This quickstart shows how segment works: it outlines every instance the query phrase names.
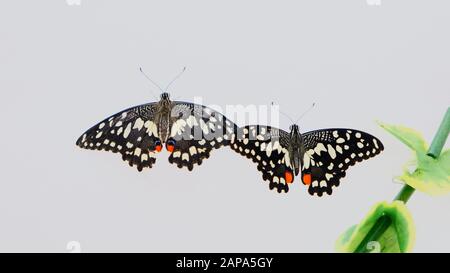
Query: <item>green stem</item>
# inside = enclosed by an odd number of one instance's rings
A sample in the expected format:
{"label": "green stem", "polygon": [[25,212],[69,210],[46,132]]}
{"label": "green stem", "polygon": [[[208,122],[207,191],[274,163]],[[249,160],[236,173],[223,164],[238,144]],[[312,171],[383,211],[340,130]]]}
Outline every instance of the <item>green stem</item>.
{"label": "green stem", "polygon": [[410,198],[415,191],[416,190],[412,187],[406,184],[403,187],[394,199],[394,201],[402,201],[405,203],[407,203]]}
{"label": "green stem", "polygon": [[439,128],[437,133],[434,138],[430,147],[427,154],[432,157],[437,158],[440,154],[445,144],[447,139],[450,132],[450,108],[448,108],[445,116]]}
{"label": "green stem", "polygon": [[[445,144],[447,139],[450,132],[450,108],[448,108],[443,120],[431,144],[427,154],[428,155],[436,159],[440,154]],[[384,233],[388,229],[392,221],[388,216],[384,215],[379,218],[371,229],[365,237],[358,246],[354,252],[357,253],[363,253],[367,252],[367,244],[372,241],[377,241]],[[394,201],[403,201],[405,205],[415,191],[413,187],[405,184],[403,187],[394,199]]]}

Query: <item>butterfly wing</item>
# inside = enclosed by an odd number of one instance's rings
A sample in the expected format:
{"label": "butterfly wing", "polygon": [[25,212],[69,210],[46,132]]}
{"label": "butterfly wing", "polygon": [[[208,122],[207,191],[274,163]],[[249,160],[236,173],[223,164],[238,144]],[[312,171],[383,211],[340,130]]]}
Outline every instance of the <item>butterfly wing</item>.
{"label": "butterfly wing", "polygon": [[302,177],[303,183],[309,185],[308,192],[312,195],[316,194],[321,197],[324,192],[331,195],[333,186],[339,186],[340,179],[345,177],[347,168],[356,163],[378,155],[384,148],[380,140],[369,134],[361,131],[350,129],[323,129],[302,134],[305,150],[302,168]]}
{"label": "butterfly wing", "polygon": [[103,150],[110,151],[121,154],[123,160],[128,162],[130,166],[136,166],[139,171],[146,167],[150,169],[155,162],[156,145],[160,143],[157,126],[154,120],[157,104],[155,103],[151,103],[133,107],[120,112],[108,118],[97,124],[88,130],[77,140],[76,145],[82,148],[94,150]]}
{"label": "butterfly wing", "polygon": [[171,125],[170,137],[167,143],[172,147],[166,146],[171,153],[169,157],[169,162],[176,165],[180,168],[185,167],[189,170],[193,169],[194,165],[201,165],[204,159],[209,158],[211,150],[219,148],[230,143],[231,137],[236,132],[236,125],[220,113],[210,108],[196,104],[184,102],[174,102],[171,115],[172,118]]}
{"label": "butterfly wing", "polygon": [[288,147],[289,139],[289,134],[282,130],[269,126],[252,125],[239,128],[236,135],[232,137],[231,148],[238,153],[250,159],[257,164],[258,170],[262,172],[263,179],[269,181],[269,189],[276,189],[279,193],[284,192],[288,192],[289,189],[288,184],[293,182],[294,177],[293,173],[293,169],[290,164]]}

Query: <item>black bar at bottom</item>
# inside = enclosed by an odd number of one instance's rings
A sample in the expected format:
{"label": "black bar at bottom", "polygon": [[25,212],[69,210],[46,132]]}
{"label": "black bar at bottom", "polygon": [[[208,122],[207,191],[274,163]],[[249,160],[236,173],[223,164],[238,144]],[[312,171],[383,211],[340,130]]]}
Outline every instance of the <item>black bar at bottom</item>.
{"label": "black bar at bottom", "polygon": [[76,253],[72,254],[0,254],[0,268],[8,268],[21,269],[26,266],[34,270],[41,269],[72,270],[79,270],[78,272],[92,271],[98,269],[104,271],[110,269],[115,271],[120,270],[144,272],[304,272],[313,269],[327,269],[335,271],[340,269],[349,270],[373,270],[392,271],[398,268],[403,272],[409,267],[413,268],[422,265],[433,265],[433,267],[446,266],[445,262],[450,258],[450,254],[335,254],[331,253],[327,254],[264,253],[241,253],[237,254],[225,253],[153,253],[125,254]]}

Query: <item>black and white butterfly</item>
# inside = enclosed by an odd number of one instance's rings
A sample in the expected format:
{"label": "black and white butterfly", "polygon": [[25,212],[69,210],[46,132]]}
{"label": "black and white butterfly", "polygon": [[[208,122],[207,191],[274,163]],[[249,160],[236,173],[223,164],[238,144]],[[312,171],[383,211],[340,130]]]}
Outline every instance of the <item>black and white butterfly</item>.
{"label": "black and white butterfly", "polygon": [[294,124],[290,128],[290,132],[268,126],[252,125],[239,128],[236,137],[232,137],[230,145],[232,149],[257,163],[258,170],[262,172],[263,180],[268,180],[270,189],[275,189],[279,192],[288,192],[288,185],[294,181],[294,176],[299,175],[301,167],[301,177],[304,184],[309,186],[308,191],[311,195],[321,196],[325,193],[331,195],[333,186],[339,186],[340,179],[344,177],[349,166],[379,154],[384,148],[380,140],[367,133],[352,129],[322,129],[301,134],[298,126]]}
{"label": "black and white butterfly", "polygon": [[130,166],[136,166],[139,171],[152,167],[156,160],[155,155],[162,150],[164,145],[170,153],[169,162],[175,164],[180,168],[186,167],[191,171],[195,164],[199,165],[210,156],[211,151],[225,145],[229,145],[232,136],[237,129],[236,125],[221,114],[207,107],[187,102],[171,101],[167,92],[161,94],[160,101],[145,104],[129,108],[105,119],[85,132],[76,142],[79,147],[94,150],[103,150],[121,153],[123,161],[128,161]]}

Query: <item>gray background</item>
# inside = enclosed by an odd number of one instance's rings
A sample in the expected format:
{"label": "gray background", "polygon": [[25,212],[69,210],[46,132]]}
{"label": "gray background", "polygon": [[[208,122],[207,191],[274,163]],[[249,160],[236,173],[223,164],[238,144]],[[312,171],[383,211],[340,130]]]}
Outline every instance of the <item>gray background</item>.
{"label": "gray background", "polygon": [[[373,122],[377,119],[396,124],[404,124],[422,131],[430,141],[449,103],[450,39],[449,1],[381,1],[381,6],[371,6],[365,1],[117,1],[82,0],[81,6],[69,6],[64,0],[56,1],[0,1],[0,78],[2,127],[0,137],[2,148],[0,160],[0,251],[67,252],[66,245],[69,241],[79,241],[83,252],[109,251],[170,252],[181,251],[332,252],[339,233],[360,220],[376,202],[393,198],[402,186],[391,181],[412,154]],[[300,126],[303,131],[338,126],[358,128],[379,136],[387,148],[382,155],[352,168],[332,197],[323,198],[311,197],[300,183],[296,182],[286,196],[271,192],[253,163],[228,149],[215,150],[210,159],[190,173],[168,163],[167,152],[161,153],[153,170],[140,173],[126,165],[117,154],[81,150],[75,146],[75,140],[88,128],[105,117],[127,107],[154,100],[149,83],[137,70],[142,65],[155,81],[165,84],[185,65],[189,69],[171,89],[172,96],[189,101],[195,96],[203,96],[205,104],[267,104],[274,100],[281,105],[283,111],[295,117],[316,101],[317,107],[301,120]],[[417,226],[416,251],[450,251],[450,197],[433,198],[417,192],[408,204]],[[290,121],[281,118],[281,127],[287,130]]]}

